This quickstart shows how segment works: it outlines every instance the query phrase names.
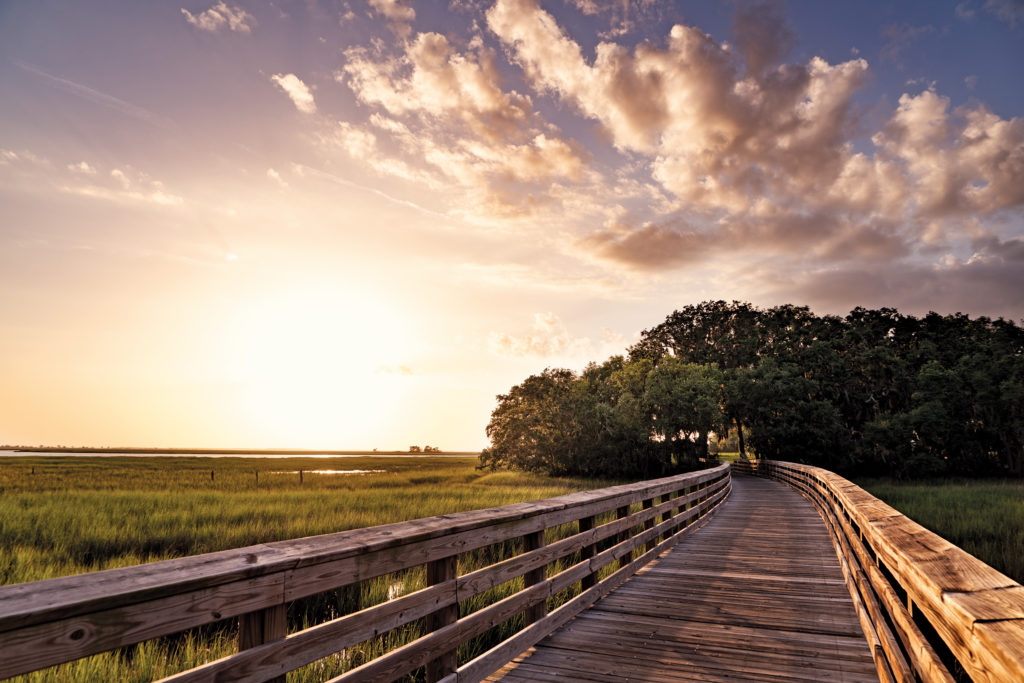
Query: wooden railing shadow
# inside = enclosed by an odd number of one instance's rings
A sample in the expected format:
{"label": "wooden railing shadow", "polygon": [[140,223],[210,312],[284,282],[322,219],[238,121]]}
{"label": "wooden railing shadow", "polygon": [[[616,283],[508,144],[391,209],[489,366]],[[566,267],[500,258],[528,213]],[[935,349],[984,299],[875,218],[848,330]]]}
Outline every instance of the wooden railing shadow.
{"label": "wooden railing shadow", "polygon": [[[426,627],[423,635],[338,677],[336,681],[391,680],[424,668],[428,681],[479,681],[562,625],[696,528],[729,494],[731,478],[728,464],[697,472],[537,501],[255,546],[82,575],[0,587],[0,679],[226,620],[238,619],[238,653],[164,679],[168,681],[283,681],[286,673],[422,619]],[[289,603],[419,566],[426,566],[426,588],[289,634],[286,616]],[[468,662],[456,662],[458,646],[522,614],[525,627]],[[460,576],[456,570],[459,554],[496,546],[518,548],[515,554]],[[521,577],[523,589],[459,618],[460,603]],[[568,589],[577,594],[547,614],[547,599]]]}
{"label": "wooden railing shadow", "polygon": [[734,471],[772,478],[790,485],[816,504],[830,530],[882,681],[953,681],[968,676],[971,680],[996,682],[1024,681],[1024,587],[913,521],[844,478],[824,469],[794,463],[766,460],[734,463]]}

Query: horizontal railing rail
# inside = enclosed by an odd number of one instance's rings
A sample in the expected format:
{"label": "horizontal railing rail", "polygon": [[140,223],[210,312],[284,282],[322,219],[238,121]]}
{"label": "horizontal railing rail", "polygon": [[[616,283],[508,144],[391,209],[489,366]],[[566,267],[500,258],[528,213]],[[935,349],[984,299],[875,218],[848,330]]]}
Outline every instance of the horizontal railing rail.
{"label": "horizontal railing rail", "polygon": [[[426,667],[427,680],[450,683],[481,680],[602,597],[698,526],[729,495],[731,479],[728,464],[697,472],[542,500],[261,545],[81,575],[0,587],[0,679],[21,674],[210,624],[238,619],[238,653],[172,676],[164,681],[284,681],[284,674],[417,621],[424,624],[424,634],[341,675],[333,681],[391,680]],[[426,588],[289,634],[286,617],[288,604],[301,599],[425,565]],[[522,614],[525,626],[481,655],[461,664],[455,660],[458,646]],[[459,604],[521,576],[523,589],[459,618]],[[458,571],[458,555],[500,544],[507,556],[462,575]],[[547,614],[547,599],[567,590],[576,594]]]}
{"label": "horizontal railing rail", "polygon": [[747,463],[733,468],[786,482],[816,504],[830,529],[882,681],[954,681],[958,665],[973,681],[1024,681],[1024,587],[917,523],[840,476],[820,468],[794,463],[767,460]]}

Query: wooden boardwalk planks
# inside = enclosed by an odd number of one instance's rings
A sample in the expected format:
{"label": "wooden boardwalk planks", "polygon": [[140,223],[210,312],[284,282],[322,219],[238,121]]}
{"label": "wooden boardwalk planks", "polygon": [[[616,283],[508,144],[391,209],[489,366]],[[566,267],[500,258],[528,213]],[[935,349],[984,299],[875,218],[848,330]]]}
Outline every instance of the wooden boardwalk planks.
{"label": "wooden boardwalk planks", "polygon": [[578,617],[502,669],[489,680],[520,681],[740,681],[878,681],[876,669],[852,603],[830,537],[815,508],[791,488],[774,481],[736,475],[730,500],[705,526]]}

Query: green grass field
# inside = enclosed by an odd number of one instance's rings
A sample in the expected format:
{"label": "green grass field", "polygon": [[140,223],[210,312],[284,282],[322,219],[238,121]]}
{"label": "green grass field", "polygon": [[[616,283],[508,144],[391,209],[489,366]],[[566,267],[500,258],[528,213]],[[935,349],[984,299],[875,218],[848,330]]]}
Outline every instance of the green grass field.
{"label": "green grass field", "polygon": [[1024,583],[1024,482],[1009,480],[954,480],[923,482],[901,482],[885,479],[861,479],[855,483],[921,524],[1020,583]]}
{"label": "green grass field", "polygon": [[[560,479],[517,473],[478,471],[476,457],[216,458],[152,457],[26,456],[0,459],[0,583],[7,584],[36,580],[435,515],[531,500],[618,483],[598,480]],[[234,652],[234,625],[230,623],[86,659],[16,679],[23,681],[148,681]],[[421,569],[371,581],[293,605],[288,615],[292,629],[384,601],[390,595],[413,591],[424,585]],[[417,636],[416,625],[290,674],[289,681],[320,681],[359,664],[366,658]],[[459,606],[465,614],[519,589],[513,582]],[[465,645],[459,657],[464,661],[486,648],[498,635]],[[477,560],[470,554],[460,557],[460,574],[475,568]]]}

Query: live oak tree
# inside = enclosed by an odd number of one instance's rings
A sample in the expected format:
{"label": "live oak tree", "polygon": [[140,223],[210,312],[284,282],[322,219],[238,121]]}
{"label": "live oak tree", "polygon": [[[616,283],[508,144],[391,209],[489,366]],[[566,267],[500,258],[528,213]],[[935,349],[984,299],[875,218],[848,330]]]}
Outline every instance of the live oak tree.
{"label": "live oak tree", "polygon": [[742,452],[750,445],[758,455],[817,464],[846,473],[887,474],[905,477],[929,475],[1024,475],[1024,330],[1009,320],[930,313],[921,319],[892,309],[854,308],[846,317],[814,315],[807,307],[785,305],[761,310],[750,303],[713,301],[683,307],[643,334],[627,355],[589,366],[581,373],[550,369],[529,378],[500,397],[487,431],[493,445],[483,455],[483,465],[562,473],[647,477],[696,466],[706,454],[708,434],[734,432]]}

